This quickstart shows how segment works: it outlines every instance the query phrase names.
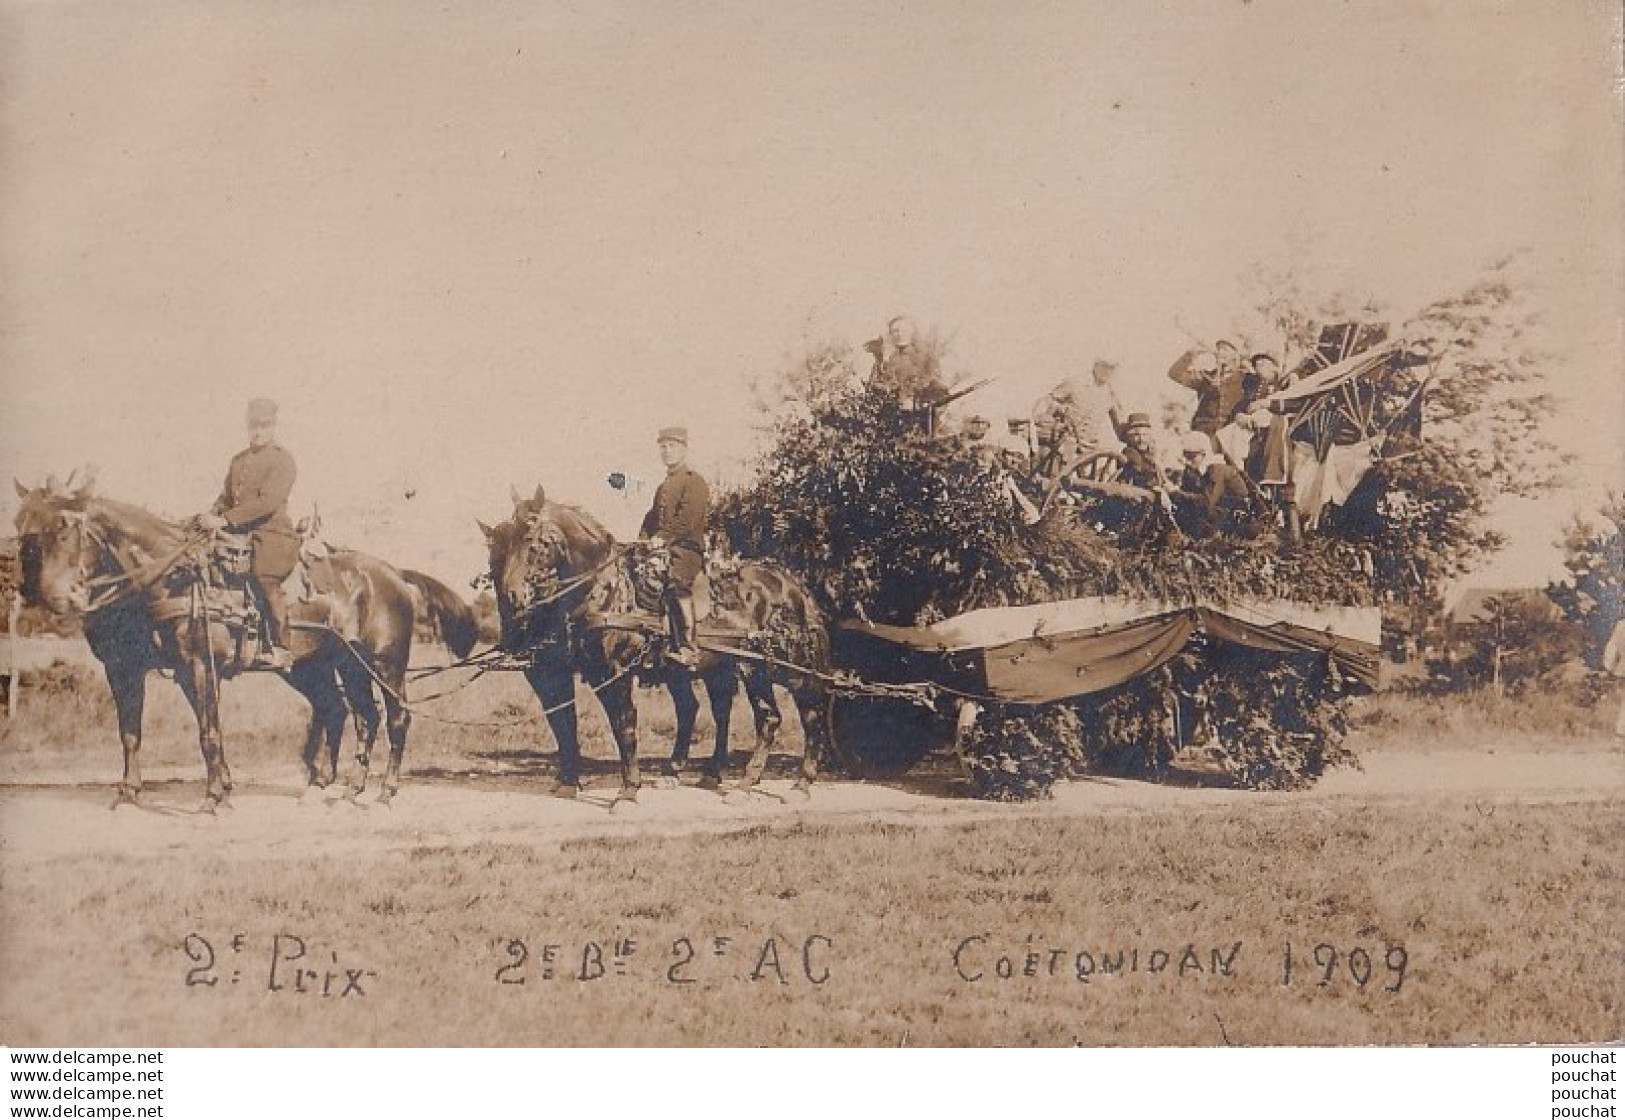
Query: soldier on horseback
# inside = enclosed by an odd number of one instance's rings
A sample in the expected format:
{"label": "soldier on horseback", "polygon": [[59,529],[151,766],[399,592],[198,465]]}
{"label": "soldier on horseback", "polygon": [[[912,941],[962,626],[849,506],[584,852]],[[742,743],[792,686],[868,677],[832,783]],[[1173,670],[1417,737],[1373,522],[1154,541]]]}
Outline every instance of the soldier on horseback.
{"label": "soldier on horseback", "polygon": [[686,465],[688,438],[686,427],[661,428],[657,443],[668,475],[657,488],[652,507],[641,525],[640,536],[666,546],[669,556],[667,591],[673,643],[668,657],[688,669],[696,668],[694,584],[703,570],[704,544],[710,502],[709,489],[704,479]]}
{"label": "soldier on horseback", "polygon": [[232,459],[222,491],[210,511],[193,519],[200,528],[248,533],[253,548],[249,581],[263,608],[268,644],[258,664],[281,671],[290,668],[293,660],[288,648],[288,613],[281,582],[292,573],[298,559],[299,539],[288,514],[288,500],[296,475],[296,464],[291,454],[275,442],[276,402],[258,398],[248,403],[247,422],[250,445]]}

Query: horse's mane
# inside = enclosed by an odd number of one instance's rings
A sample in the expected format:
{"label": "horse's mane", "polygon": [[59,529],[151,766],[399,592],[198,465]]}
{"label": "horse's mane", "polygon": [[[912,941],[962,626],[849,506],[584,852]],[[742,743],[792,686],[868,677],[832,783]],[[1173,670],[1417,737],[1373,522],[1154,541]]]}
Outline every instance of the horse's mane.
{"label": "horse's mane", "polygon": [[153,538],[177,540],[184,535],[184,529],[177,523],[136,505],[113,499],[97,497],[91,500],[91,506],[99,506],[117,519],[122,530],[138,538]]}
{"label": "horse's mane", "polygon": [[500,528],[504,552],[520,539],[530,526],[545,520],[555,526],[565,539],[566,550],[573,567],[584,567],[604,558],[615,546],[615,538],[597,518],[579,506],[546,499],[539,504],[531,501],[518,502],[512,519]]}
{"label": "horse's mane", "polygon": [[607,549],[616,543],[613,535],[595,516],[578,506],[571,504],[549,502],[548,504],[574,520],[576,530],[584,540],[598,550]]}

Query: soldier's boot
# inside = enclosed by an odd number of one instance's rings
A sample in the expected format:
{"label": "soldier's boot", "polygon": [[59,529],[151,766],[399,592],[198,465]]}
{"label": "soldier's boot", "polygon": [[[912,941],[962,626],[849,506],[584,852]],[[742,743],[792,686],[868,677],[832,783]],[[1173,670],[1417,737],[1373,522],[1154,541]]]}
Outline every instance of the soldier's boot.
{"label": "soldier's boot", "polygon": [[673,595],[672,626],[672,646],[667,656],[669,660],[682,667],[691,671],[698,667],[698,652],[694,645],[695,623],[695,609],[692,595]]}
{"label": "soldier's boot", "polygon": [[262,651],[257,663],[263,666],[284,672],[293,666],[293,658],[287,646],[288,615],[285,597],[280,582],[268,577],[258,581],[259,589],[265,609],[265,626],[269,646]]}

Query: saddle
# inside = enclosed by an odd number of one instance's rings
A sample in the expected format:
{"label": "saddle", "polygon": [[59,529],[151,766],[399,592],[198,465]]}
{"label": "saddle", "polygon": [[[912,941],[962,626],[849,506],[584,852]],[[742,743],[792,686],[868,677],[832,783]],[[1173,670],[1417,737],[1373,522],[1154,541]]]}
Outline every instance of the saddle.
{"label": "saddle", "polygon": [[[220,669],[228,677],[253,664],[268,645],[260,603],[251,586],[252,548],[248,536],[221,532],[205,544],[171,575],[165,594],[152,605],[153,620],[161,622],[194,615],[199,600],[210,621],[223,624],[232,635],[235,648],[232,659]],[[293,571],[281,583],[291,619],[295,607],[307,607],[297,622],[315,623],[343,632],[350,617],[348,585],[331,560],[335,550],[314,536],[305,536]]]}
{"label": "saddle", "polygon": [[[663,550],[633,549],[628,552],[627,569],[634,595],[634,602],[638,610],[664,618],[667,608],[666,599],[669,571],[669,559]],[[695,581],[693,592],[696,622],[708,619],[713,611],[712,579],[710,573],[719,562],[713,557],[708,556],[705,564]]]}

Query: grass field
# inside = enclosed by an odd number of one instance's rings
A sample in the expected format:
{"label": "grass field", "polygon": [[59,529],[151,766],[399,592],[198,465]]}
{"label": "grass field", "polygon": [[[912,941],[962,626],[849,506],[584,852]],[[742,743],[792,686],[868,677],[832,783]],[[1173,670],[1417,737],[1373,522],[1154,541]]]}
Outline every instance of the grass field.
{"label": "grass field", "polygon": [[[716,835],[604,837],[538,844],[431,845],[311,858],[222,858],[193,843],[165,853],[53,860],[9,872],[0,971],[7,979],[1,1034],[12,1044],[608,1044],[1318,1044],[1600,1041],[1620,1035],[1622,990],[1620,805],[1616,803],[1556,806],[1292,807],[1188,813],[1110,813],[1096,819],[1022,818],[948,826],[783,822]],[[364,969],[363,995],[338,996],[347,969]],[[295,990],[292,970],[310,965],[307,993]],[[272,955],[280,957],[280,991],[270,991]]]}
{"label": "grass field", "polygon": [[[65,686],[0,737],[0,1039],[14,1045],[302,1044],[489,1045],[576,1044],[1149,1045],[1596,1042],[1619,1037],[1625,1023],[1624,758],[1600,731],[1612,709],[1577,714],[1561,727],[1521,727],[1530,709],[1394,696],[1368,700],[1354,742],[1368,773],[1336,773],[1308,794],[1262,794],[1127,782],[1075,783],[1056,802],[1022,807],[976,805],[938,795],[940,781],[834,785],[805,810],[764,799],[736,809],[693,789],[654,791],[630,818],[540,795],[552,755],[526,692],[507,679],[443,703],[450,714],[522,721],[496,732],[419,722],[401,801],[390,811],[298,803],[299,701],[272,679],[229,685],[225,711],[241,805],[218,819],[193,816],[201,769],[185,710],[169,685],[156,688],[146,766],[159,779],[148,812],[103,809],[118,757],[104,694]],[[670,735],[667,701],[645,693],[644,729],[656,743]],[[595,716],[588,744],[606,770],[609,754]]]}

